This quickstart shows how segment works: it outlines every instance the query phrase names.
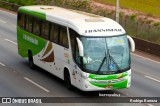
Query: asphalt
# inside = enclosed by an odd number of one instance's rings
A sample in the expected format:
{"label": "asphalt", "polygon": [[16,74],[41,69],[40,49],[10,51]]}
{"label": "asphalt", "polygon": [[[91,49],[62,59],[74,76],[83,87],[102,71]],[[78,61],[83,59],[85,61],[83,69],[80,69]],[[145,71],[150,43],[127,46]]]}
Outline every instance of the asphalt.
{"label": "asphalt", "polygon": [[[27,60],[20,57],[17,52],[16,37],[16,15],[6,12],[0,10],[0,97],[88,97],[97,96],[101,93],[108,94],[115,94],[113,93],[119,94],[123,97],[160,97],[160,63],[146,57],[143,57],[143,53],[139,55],[132,54],[132,83],[131,88],[127,89],[123,89],[103,92],[85,92],[80,91],[76,88],[71,91],[66,88],[63,81],[53,75],[50,74],[42,69],[38,68],[37,70],[31,70],[28,65],[28,61]],[[67,103],[63,104],[54,104],[54,105],[59,106],[58,105],[80,106],[84,105],[89,106],[98,106],[102,105],[107,106],[136,106],[134,105],[141,106],[160,106],[160,104],[156,104],[148,103],[144,104],[138,103],[139,104],[113,103],[109,104],[103,103]],[[31,104],[29,105],[38,106],[43,106],[44,104]],[[49,106],[53,105],[53,104],[46,104],[44,105]],[[16,104],[7,104],[13,106]]]}

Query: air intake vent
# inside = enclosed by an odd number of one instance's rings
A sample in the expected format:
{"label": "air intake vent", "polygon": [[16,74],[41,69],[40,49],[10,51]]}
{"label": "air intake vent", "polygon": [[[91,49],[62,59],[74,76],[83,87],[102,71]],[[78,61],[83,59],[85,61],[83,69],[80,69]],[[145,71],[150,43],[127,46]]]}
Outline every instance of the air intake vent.
{"label": "air intake vent", "polygon": [[85,19],[86,22],[104,22],[104,20],[103,19],[99,19],[95,18],[93,19]]}
{"label": "air intake vent", "polygon": [[40,9],[47,10],[55,9],[52,7],[40,7]]}

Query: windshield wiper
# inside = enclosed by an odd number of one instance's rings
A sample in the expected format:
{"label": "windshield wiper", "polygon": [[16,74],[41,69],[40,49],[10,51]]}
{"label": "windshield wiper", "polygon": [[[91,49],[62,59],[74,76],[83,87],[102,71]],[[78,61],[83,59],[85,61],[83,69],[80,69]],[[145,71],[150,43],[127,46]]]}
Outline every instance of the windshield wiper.
{"label": "windshield wiper", "polygon": [[121,71],[121,69],[118,65],[114,58],[110,55],[110,54],[109,52],[109,56],[110,62],[112,60],[116,67],[117,67],[118,71]]}
{"label": "windshield wiper", "polygon": [[106,56],[105,56],[102,61],[102,63],[101,63],[99,68],[97,72],[98,73],[101,69],[106,59]]}
{"label": "windshield wiper", "polygon": [[110,70],[109,63],[111,63],[112,60],[113,64],[115,64],[116,68],[117,66],[118,71],[122,71],[121,70],[117,63],[114,59],[110,54],[109,50],[108,48],[107,52],[107,54],[105,50],[105,55],[106,55],[103,59],[101,65],[100,63],[100,67],[99,67],[97,72],[98,74],[101,69],[106,59],[106,64],[108,68],[108,70]]}
{"label": "windshield wiper", "polygon": [[[100,71],[105,61],[108,57],[108,53],[109,51],[108,49],[106,54],[106,50],[105,52],[105,56],[102,61],[102,63],[101,63],[99,68],[98,69],[97,73]],[[106,62],[106,64],[107,64],[107,63]]]}

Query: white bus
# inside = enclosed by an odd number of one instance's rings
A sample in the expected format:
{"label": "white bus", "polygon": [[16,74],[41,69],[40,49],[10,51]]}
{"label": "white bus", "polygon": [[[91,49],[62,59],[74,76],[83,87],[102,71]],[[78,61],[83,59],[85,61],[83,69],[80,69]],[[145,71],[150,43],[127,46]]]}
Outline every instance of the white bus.
{"label": "white bus", "polygon": [[127,35],[124,29],[118,23],[111,19],[96,15],[74,10],[61,8],[54,6],[23,6],[18,9],[17,35],[18,47],[18,51],[19,55],[25,58],[28,58],[30,67],[32,68],[36,65],[55,75],[66,82],[66,87],[70,88],[73,86],[79,88],[80,90],[87,91],[112,90],[115,89],[127,88],[131,86],[131,63],[130,50],[133,51],[135,50],[135,45],[133,39]]}

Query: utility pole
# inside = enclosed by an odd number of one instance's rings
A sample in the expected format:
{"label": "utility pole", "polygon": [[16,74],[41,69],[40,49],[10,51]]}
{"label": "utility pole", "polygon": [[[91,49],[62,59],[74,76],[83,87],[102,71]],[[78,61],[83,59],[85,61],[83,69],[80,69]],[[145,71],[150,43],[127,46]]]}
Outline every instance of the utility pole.
{"label": "utility pole", "polygon": [[120,23],[119,22],[119,0],[116,0],[116,22]]}

